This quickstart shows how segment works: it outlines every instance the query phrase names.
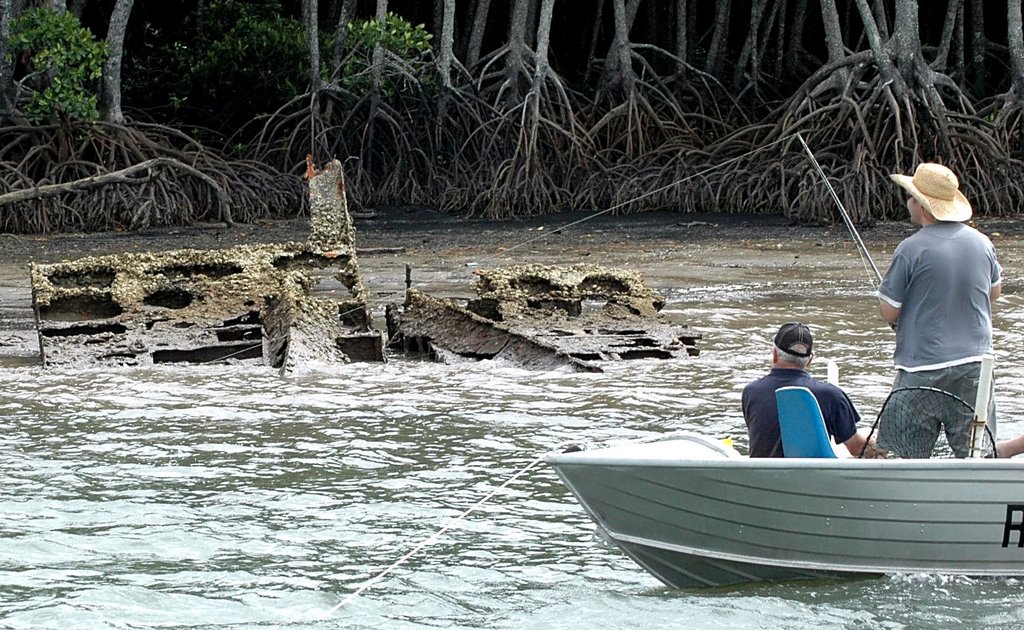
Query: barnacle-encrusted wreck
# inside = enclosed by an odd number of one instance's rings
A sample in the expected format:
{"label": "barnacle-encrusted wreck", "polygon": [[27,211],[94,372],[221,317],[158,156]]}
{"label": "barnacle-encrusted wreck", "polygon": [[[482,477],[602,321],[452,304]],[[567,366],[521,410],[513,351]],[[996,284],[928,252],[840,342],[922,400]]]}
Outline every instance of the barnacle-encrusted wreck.
{"label": "barnacle-encrusted wreck", "polygon": [[699,333],[659,317],[665,299],[646,286],[638,272],[584,264],[567,267],[525,265],[478,271],[477,297],[463,304],[451,299],[437,299],[410,289],[400,313],[396,305],[388,309],[390,345],[423,352],[441,361],[465,359],[506,358],[526,367],[545,368],[564,366],[581,371],[601,371],[599,362],[648,358],[666,359],[698,354]]}
{"label": "barnacle-encrusted wreck", "polygon": [[[89,257],[70,262],[31,265],[31,281],[43,365],[97,364],[139,366],[167,363],[245,360],[287,370],[301,364],[384,360],[384,335],[373,328],[356,257],[354,228],[347,208],[341,165],[336,160],[320,172],[308,166],[312,232],[306,243],[254,244],[219,250],[188,250]],[[566,267],[523,265],[478,272],[477,297],[464,303],[438,299],[409,288],[403,307],[389,305],[386,316],[391,347],[425,352],[437,360],[505,358],[521,366],[542,369],[564,366],[577,370],[600,371],[602,361],[696,355],[699,334],[659,316],[665,300],[646,286],[640,273],[585,264]]]}
{"label": "barnacle-encrusted wreck", "polygon": [[148,365],[159,363],[258,360],[270,366],[287,369],[306,361],[384,361],[382,333],[372,329],[355,253],[354,229],[347,209],[341,165],[336,160],[319,172],[310,167],[311,235],[306,243],[245,245],[223,250],[186,250],[91,257],[55,264],[33,264],[30,271],[43,365],[91,364]]}

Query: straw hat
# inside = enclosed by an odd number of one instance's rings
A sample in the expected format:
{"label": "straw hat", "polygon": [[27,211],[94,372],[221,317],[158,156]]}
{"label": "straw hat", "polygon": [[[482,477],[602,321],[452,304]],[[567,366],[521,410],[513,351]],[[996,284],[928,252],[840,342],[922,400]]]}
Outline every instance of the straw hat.
{"label": "straw hat", "polygon": [[955,174],[947,167],[934,163],[920,163],[912,177],[899,174],[890,174],[891,179],[911,193],[937,221],[947,221],[960,222],[968,220],[972,215],[972,205],[959,190],[959,181]]}

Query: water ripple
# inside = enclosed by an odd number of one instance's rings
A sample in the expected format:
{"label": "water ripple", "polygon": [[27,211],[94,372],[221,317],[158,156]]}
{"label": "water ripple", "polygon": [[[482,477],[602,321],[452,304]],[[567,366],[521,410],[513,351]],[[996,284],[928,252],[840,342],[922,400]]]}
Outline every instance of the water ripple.
{"label": "water ripple", "polygon": [[[0,540],[0,625],[11,627],[376,627],[613,628],[689,625],[694,627],[881,628],[943,627],[956,618],[967,627],[1011,627],[1021,624],[1019,584],[1013,580],[943,580],[930,576],[900,576],[878,580],[759,585],[706,592],[668,591],[594,534],[593,526],[550,470],[540,467],[501,492],[347,607],[322,620],[323,614],[546,451],[571,441],[614,442],[684,429],[746,442],[738,395],[744,384],[767,370],[771,337],[780,322],[799,318],[813,324],[819,358],[812,367],[819,377],[832,359],[866,422],[872,421],[892,382],[892,337],[857,281],[807,282],[780,287],[767,277],[745,283],[670,292],[669,316],[692,323],[703,336],[701,356],[670,362],[648,360],[610,366],[604,374],[535,373],[496,363],[445,366],[406,361],[305,371],[286,377],[236,366],[164,367],[136,371],[11,369],[0,371]],[[1024,343],[1024,298],[1009,294],[996,309],[997,399],[1004,431],[1024,432],[1024,361],[1013,349]]]}

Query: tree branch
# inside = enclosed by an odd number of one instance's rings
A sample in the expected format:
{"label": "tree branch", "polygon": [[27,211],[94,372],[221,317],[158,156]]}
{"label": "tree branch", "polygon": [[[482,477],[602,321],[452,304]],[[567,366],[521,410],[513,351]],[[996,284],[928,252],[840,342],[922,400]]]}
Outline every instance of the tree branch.
{"label": "tree branch", "polygon": [[[211,186],[216,196],[221,218],[229,227],[234,225],[227,196],[224,190],[213,178],[178,160],[164,157],[151,159],[118,171],[58,184],[51,184],[13,191],[0,195],[0,206],[13,203],[56,197],[63,194],[84,191],[112,184],[134,184],[143,183],[156,177],[152,170],[161,167],[170,167],[178,169],[201,180]],[[144,177],[135,177],[140,173],[144,173]]]}

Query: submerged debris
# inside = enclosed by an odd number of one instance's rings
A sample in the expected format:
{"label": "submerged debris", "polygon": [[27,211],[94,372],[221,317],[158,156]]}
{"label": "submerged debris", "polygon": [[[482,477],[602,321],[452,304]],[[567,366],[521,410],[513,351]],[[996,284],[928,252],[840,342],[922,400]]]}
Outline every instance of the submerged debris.
{"label": "submerged debris", "polygon": [[[44,365],[115,365],[142,366],[164,363],[246,360],[284,369],[314,362],[384,361],[384,336],[373,328],[356,259],[353,223],[347,208],[341,166],[336,160],[320,171],[308,168],[311,203],[311,235],[306,243],[244,245],[223,250],[181,250],[82,258],[74,261],[30,267],[41,355]],[[566,366],[578,371],[601,371],[600,362],[646,358],[666,359],[697,354],[700,335],[659,316],[665,299],[645,285],[640,273],[591,265],[568,266],[524,265],[478,272],[477,297],[463,304],[408,289],[404,305],[387,307],[390,347],[419,351],[441,360],[503,358],[527,368],[544,369]]]}
{"label": "submerged debris", "polygon": [[[391,337],[391,347],[400,347],[404,350],[424,353],[442,362],[449,363],[460,359],[504,359],[529,369],[548,369],[563,366],[579,371],[601,372],[601,367],[562,352],[558,347],[524,335],[515,328],[483,317],[459,305],[454,300],[434,298],[415,290],[409,290],[397,331]],[[390,310],[391,317],[395,316],[396,310]]]}
{"label": "submerged debris", "polygon": [[312,235],[307,243],[240,246],[224,250],[179,250],[167,252],[112,255],[46,265],[33,264],[30,271],[43,365],[99,363],[136,366],[170,362],[194,362],[258,359],[272,367],[289,368],[306,361],[383,361],[383,337],[372,329],[356,258],[352,223],[348,214],[340,163],[334,161],[322,171],[311,170]]}
{"label": "submerged debris", "polygon": [[665,299],[644,284],[640,273],[591,265],[560,266],[524,265],[478,272],[477,297],[461,305],[452,300],[439,300],[409,289],[401,314],[396,306],[389,308],[388,327],[392,346],[426,353],[439,360],[506,358],[530,368],[566,366],[576,370],[601,371],[597,362],[646,358],[668,359],[700,353],[696,345],[700,335],[682,326],[665,321],[659,314]]}

